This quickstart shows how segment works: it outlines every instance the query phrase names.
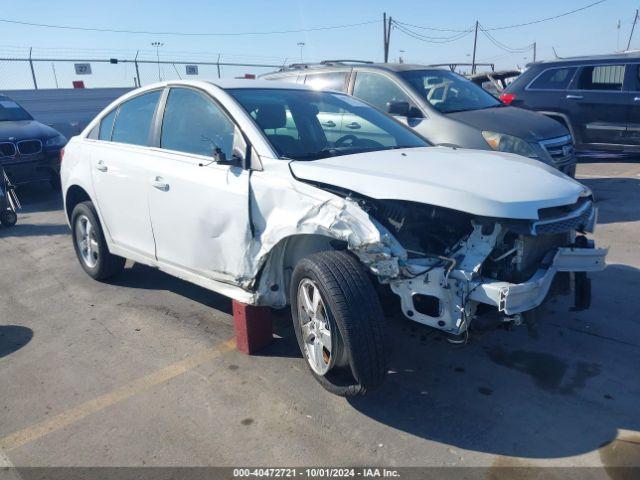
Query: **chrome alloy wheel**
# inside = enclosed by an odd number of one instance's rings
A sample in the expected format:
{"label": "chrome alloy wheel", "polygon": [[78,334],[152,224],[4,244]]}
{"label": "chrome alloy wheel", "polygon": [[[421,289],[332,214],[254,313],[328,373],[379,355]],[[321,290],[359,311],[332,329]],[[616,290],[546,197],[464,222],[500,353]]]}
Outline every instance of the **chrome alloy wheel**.
{"label": "chrome alloy wheel", "polygon": [[305,355],[310,366],[315,373],[321,376],[325,375],[334,364],[334,357],[336,346],[332,335],[328,312],[318,287],[310,278],[304,278],[299,284],[297,297],[298,317]]}
{"label": "chrome alloy wheel", "polygon": [[75,226],[75,232],[76,240],[81,257],[86,266],[94,269],[98,262],[99,254],[99,245],[96,236],[96,231],[87,215],[82,215],[78,217]]}

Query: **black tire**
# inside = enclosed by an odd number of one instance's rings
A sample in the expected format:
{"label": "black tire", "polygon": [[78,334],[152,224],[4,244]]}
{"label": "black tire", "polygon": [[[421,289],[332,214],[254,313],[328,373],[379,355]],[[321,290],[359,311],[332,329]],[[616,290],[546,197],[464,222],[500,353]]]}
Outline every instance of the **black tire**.
{"label": "black tire", "polygon": [[[107,246],[99,219],[92,202],[88,201],[77,204],[73,210],[71,218],[72,236],[74,248],[80,264],[87,274],[96,280],[105,280],[119,273],[123,270],[126,259],[110,253]],[[84,218],[88,219],[91,223],[92,228],[95,229],[94,239],[98,247],[95,257],[95,265],[89,265],[85,260],[82,255],[77,233],[78,223]]]}
{"label": "black tire", "polygon": [[0,213],[0,222],[3,226],[7,227],[11,227],[17,224],[17,214],[12,210],[4,210],[4,211]]}
{"label": "black tire", "polygon": [[[304,258],[296,266],[293,273],[290,293],[292,314],[297,340],[306,363],[315,379],[329,392],[342,396],[362,395],[382,384],[387,374],[387,354],[384,316],[377,294],[367,273],[358,260],[346,251],[328,251],[314,254]],[[323,375],[318,375],[311,367],[305,353],[300,322],[298,318],[298,288],[304,279],[310,279],[318,287],[323,301],[326,305],[331,331],[339,334],[341,357],[345,360],[339,365],[335,365]]]}

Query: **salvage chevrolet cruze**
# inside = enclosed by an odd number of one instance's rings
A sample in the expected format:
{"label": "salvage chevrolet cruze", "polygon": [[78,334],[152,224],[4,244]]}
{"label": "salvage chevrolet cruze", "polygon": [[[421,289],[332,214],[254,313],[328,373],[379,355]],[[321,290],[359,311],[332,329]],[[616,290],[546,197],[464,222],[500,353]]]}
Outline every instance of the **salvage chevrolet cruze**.
{"label": "salvage chevrolet cruze", "polygon": [[[313,376],[329,391],[342,395],[362,394],[381,384],[387,372],[382,297],[398,298],[401,311],[409,319],[445,332],[454,340],[463,339],[472,322],[486,314],[515,323],[564,286],[575,285],[577,308],[588,308],[591,287],[585,273],[604,269],[606,250],[596,248],[586,234],[593,231],[597,214],[590,191],[578,182],[537,161],[507,153],[432,147],[401,123],[351,96],[282,83],[240,80],[233,82],[169,82],[134,90],[109,106],[65,149],[62,172],[65,207],[77,256],[83,269],[94,279],[105,279],[122,271],[126,258],[152,266],[242,302],[279,308],[290,304],[298,344]],[[360,129],[346,128],[355,121]]]}

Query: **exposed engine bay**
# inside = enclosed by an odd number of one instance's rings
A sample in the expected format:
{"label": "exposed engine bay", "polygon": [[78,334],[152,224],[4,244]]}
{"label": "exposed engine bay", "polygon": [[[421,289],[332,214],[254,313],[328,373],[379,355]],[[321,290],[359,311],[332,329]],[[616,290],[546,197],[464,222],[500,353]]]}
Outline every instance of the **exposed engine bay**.
{"label": "exposed engine bay", "polygon": [[407,252],[406,261],[400,263],[400,276],[392,279],[378,279],[383,283],[388,283],[392,291],[400,297],[403,312],[408,318],[455,335],[463,334],[476,316],[488,311],[498,312],[505,321],[520,321],[521,314],[538,306],[557,291],[568,291],[571,279],[575,287],[577,308],[589,308],[590,284],[584,272],[604,269],[605,249],[594,249],[593,243],[584,236],[594,230],[596,210],[591,197],[583,197],[574,205],[541,209],[537,221],[487,218],[445,208],[408,201],[372,199],[343,189],[322,185],[326,189],[357,203],[373,219],[391,233]]}

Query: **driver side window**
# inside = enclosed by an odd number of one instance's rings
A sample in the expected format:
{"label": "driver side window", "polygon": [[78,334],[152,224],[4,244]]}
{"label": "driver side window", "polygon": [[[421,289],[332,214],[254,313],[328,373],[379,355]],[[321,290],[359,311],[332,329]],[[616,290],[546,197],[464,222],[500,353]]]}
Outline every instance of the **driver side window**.
{"label": "driver side window", "polygon": [[386,113],[389,102],[403,101],[412,103],[407,94],[393,81],[379,74],[363,72],[358,72],[355,79],[353,95],[375,106]]}
{"label": "driver side window", "polygon": [[167,99],[162,125],[161,142],[161,148],[211,157],[216,148],[220,148],[227,158],[232,158],[235,127],[233,123],[216,103],[200,92],[186,88],[172,88]]}

